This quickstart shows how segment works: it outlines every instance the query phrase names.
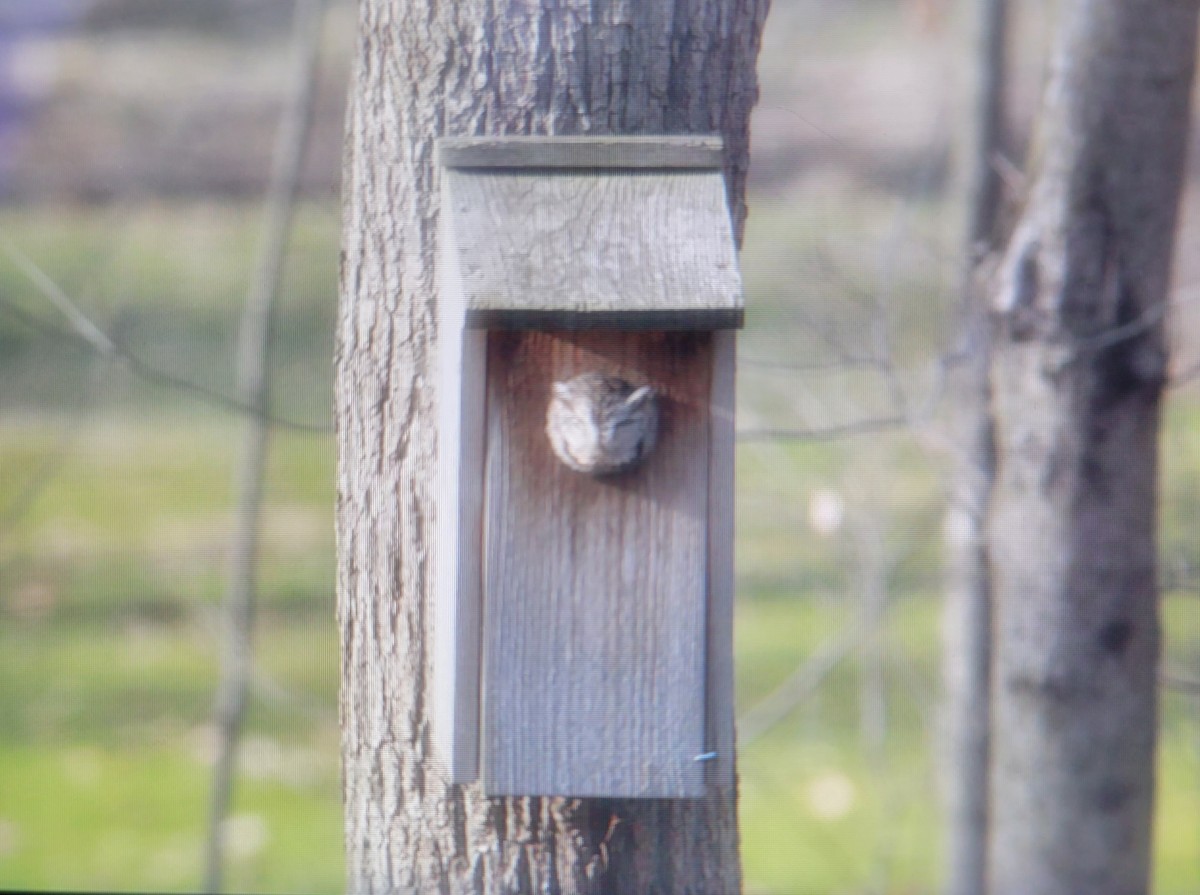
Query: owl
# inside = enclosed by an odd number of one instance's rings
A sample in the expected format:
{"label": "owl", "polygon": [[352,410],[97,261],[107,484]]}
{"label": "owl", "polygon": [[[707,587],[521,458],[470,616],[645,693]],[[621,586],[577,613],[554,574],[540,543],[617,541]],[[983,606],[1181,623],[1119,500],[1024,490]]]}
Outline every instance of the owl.
{"label": "owl", "polygon": [[596,476],[620,472],[635,466],[648,454],[656,442],[659,412],[654,388],[647,386],[635,387],[622,379],[589,371],[564,382],[555,382],[547,413],[546,432],[555,455],[570,469]]}

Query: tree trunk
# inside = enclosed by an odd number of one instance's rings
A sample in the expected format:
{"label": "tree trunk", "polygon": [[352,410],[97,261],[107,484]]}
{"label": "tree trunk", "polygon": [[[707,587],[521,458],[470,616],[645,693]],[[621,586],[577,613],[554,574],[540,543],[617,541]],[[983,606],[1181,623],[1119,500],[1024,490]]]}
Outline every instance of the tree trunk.
{"label": "tree trunk", "polygon": [[988,798],[992,586],[986,524],[995,477],[995,456],[988,373],[992,337],[980,262],[994,250],[1002,190],[994,158],[1002,150],[1008,26],[1008,0],[972,0],[967,6],[969,37],[968,101],[960,150],[964,225],[960,290],[964,330],[964,358],[954,382],[954,418],[951,425],[952,458],[950,499],[945,522],[946,587],[942,621],[943,645],[943,786],[946,838],[944,895],[985,895]]}
{"label": "tree trunk", "polygon": [[734,791],[720,786],[698,800],[484,799],[477,786],[447,786],[431,763],[429,719],[433,497],[436,440],[435,331],[435,267],[439,195],[433,143],[441,135],[719,133],[726,139],[728,185],[738,234],[745,215],[743,197],[748,158],[748,116],[757,94],[754,66],[769,0],[677,0],[671,3],[636,3],[631,0],[463,0],[374,0],[360,4],[360,42],[348,124],[343,278],[338,332],[336,413],[340,459],[338,513],[344,791],[349,890],[353,892],[530,893],[731,893],[740,890]]}
{"label": "tree trunk", "polygon": [[994,300],[998,326],[992,372],[999,473],[990,521],[996,606],[990,883],[994,895],[1132,895],[1148,891],[1157,712],[1156,669],[1160,647],[1156,575],[1156,488],[1159,405],[1167,370],[1164,322],[1173,242],[1183,172],[1199,5],[1191,0],[1065,0],[1042,117],[1031,194],[1007,250]]}

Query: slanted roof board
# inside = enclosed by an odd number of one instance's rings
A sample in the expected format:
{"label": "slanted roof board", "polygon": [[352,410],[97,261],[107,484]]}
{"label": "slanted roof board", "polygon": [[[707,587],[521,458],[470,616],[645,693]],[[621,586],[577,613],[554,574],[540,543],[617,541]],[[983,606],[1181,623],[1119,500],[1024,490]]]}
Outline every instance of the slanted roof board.
{"label": "slanted roof board", "polygon": [[[502,167],[454,167],[444,170],[444,212],[454,237],[447,263],[455,263],[467,325],[490,328],[586,329],[595,327],[685,329],[735,328],[742,324],[742,290],[723,176],[719,168],[527,167],[506,165]],[[615,142],[609,137],[603,146],[619,146],[623,152],[652,152],[662,141]],[[692,141],[707,151],[719,146],[719,141],[705,138]],[[505,147],[514,151],[534,148],[529,143]]]}

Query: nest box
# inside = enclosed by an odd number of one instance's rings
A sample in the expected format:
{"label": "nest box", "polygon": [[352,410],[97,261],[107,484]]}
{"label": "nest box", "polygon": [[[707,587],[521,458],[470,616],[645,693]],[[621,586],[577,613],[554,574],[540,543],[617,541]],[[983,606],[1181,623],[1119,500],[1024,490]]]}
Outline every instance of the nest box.
{"label": "nest box", "polygon": [[439,484],[434,674],[434,743],[452,782],[482,781],[486,794],[597,797],[698,797],[709,783],[732,781],[732,547],[735,329],[742,323],[743,299],[722,168],[722,141],[713,137],[451,138],[439,142],[442,193],[439,274]]}

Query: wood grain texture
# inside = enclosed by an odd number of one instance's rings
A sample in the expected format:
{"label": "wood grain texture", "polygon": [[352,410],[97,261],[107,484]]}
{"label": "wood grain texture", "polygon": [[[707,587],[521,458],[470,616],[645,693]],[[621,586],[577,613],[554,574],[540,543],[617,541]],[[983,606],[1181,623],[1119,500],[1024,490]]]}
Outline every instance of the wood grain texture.
{"label": "wood grain texture", "polygon": [[723,146],[720,136],[572,136],[448,137],[438,141],[438,159],[444,167],[458,168],[692,168],[721,170],[723,161]]}
{"label": "wood grain texture", "polygon": [[[489,794],[633,797],[692,797],[704,795],[704,767],[694,759],[704,751],[709,405],[711,335],[596,333],[572,335],[494,333],[489,342],[483,780]],[[544,429],[551,382],[594,370],[657,388],[662,416],[659,445],[639,468],[600,479],[569,470],[553,456]]]}
{"label": "wood grain texture", "polygon": [[437,589],[433,635],[432,732],[438,773],[449,783],[467,783],[478,778],[479,693],[482,609],[481,563],[486,374],[486,334],[467,327],[453,230],[443,225],[439,250],[440,301],[438,305],[438,430],[438,507],[435,544],[435,578]]}
{"label": "wood grain texture", "polygon": [[618,315],[617,324],[633,324],[641,313],[658,323],[677,321],[670,328],[696,328],[687,322],[690,313],[712,324],[714,312],[731,312],[736,323],[744,302],[723,178],[720,171],[526,171],[446,170],[448,209],[460,258],[462,286],[469,313],[494,325],[510,313],[587,317],[594,314]]}
{"label": "wood grain texture", "polygon": [[486,349],[486,334],[464,326],[464,312],[453,274],[453,265],[443,267],[451,273],[443,286],[444,301],[439,304],[439,396],[438,504],[435,575],[438,589],[433,636],[433,737],[440,773],[451,783],[469,783],[478,777],[479,682],[480,672],[482,593],[481,567]]}
{"label": "wood grain texture", "polygon": [[733,638],[735,583],[734,568],[735,473],[736,333],[725,331],[714,333],[710,402],[710,448],[708,514],[706,718],[706,754],[714,756],[705,762],[708,784],[733,785],[735,772],[735,726]]}

